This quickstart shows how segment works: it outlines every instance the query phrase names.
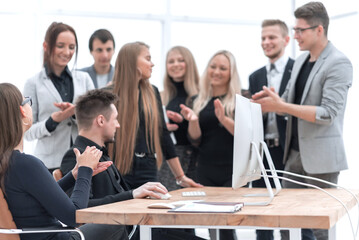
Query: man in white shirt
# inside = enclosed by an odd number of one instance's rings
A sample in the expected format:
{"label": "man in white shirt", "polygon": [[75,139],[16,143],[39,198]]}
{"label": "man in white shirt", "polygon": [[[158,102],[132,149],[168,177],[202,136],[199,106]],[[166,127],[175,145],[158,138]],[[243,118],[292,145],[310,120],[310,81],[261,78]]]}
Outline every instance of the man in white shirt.
{"label": "man in white shirt", "polygon": [[[267,65],[257,70],[249,76],[249,89],[252,94],[261,91],[263,86],[272,87],[281,95],[283,93],[290,78],[294,61],[285,54],[285,49],[289,42],[288,29],[287,25],[281,20],[268,19],[262,22],[261,46],[265,55],[268,59]],[[263,116],[264,132],[265,132],[264,139],[267,144],[274,164],[277,170],[284,170],[283,157],[285,143],[286,121],[284,117],[276,114],[277,113],[268,113]],[[273,230],[257,230],[257,240],[273,240]],[[263,178],[252,183],[254,187],[266,187]],[[265,168],[269,168],[266,160],[264,160]]]}
{"label": "man in white shirt", "polygon": [[102,88],[106,86],[112,79],[114,73],[114,69],[111,64],[111,60],[114,53],[115,46],[115,42],[112,34],[108,30],[104,29],[99,29],[94,32],[91,36],[89,40],[89,46],[90,52],[94,59],[94,63],[92,66],[81,69],[81,71],[88,72],[94,84],[95,88]]}

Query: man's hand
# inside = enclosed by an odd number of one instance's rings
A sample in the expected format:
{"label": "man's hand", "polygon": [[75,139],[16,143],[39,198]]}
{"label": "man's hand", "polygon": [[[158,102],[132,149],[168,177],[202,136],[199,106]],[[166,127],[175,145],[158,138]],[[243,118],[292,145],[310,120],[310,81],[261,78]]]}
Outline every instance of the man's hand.
{"label": "man's hand", "polygon": [[265,86],[263,86],[263,90],[259,92],[252,96],[253,100],[252,101],[261,105],[262,111],[264,113],[268,112],[272,112],[281,113],[281,109],[282,105],[284,102],[284,100],[280,98],[278,94],[275,92],[274,88],[270,88],[270,89]]}
{"label": "man's hand", "polygon": [[63,103],[54,103],[54,105],[60,109],[60,111],[52,113],[51,116],[51,117],[54,121],[59,123],[75,114],[75,105],[74,105],[71,103],[65,102],[61,102]]}
{"label": "man's hand", "polygon": [[158,193],[157,195],[156,192],[164,194],[168,193],[168,191],[161,183],[157,182],[146,182],[148,183],[144,184],[137,188],[133,190],[132,194],[133,196],[133,198],[138,198],[153,197],[159,199],[161,199],[161,197]]}

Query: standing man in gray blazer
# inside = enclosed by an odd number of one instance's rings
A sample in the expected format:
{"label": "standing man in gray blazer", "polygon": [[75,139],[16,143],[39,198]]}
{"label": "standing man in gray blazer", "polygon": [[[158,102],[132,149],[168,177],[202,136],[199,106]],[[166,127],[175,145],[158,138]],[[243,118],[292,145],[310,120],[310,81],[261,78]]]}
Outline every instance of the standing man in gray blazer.
{"label": "standing man in gray blazer", "polygon": [[[310,176],[337,183],[340,171],[348,168],[343,141],[343,122],[348,90],[352,83],[353,71],[351,63],[347,57],[333,46],[327,37],[329,18],[326,10],[323,4],[319,2],[310,2],[295,10],[296,23],[294,28],[295,36],[301,51],[308,51],[295,60],[290,81],[281,99],[274,90],[264,87],[262,91],[252,96],[255,102],[260,103],[264,112],[274,112],[288,115],[286,142],[284,154],[285,170],[303,175]],[[312,230],[318,240],[328,239],[328,230]],[[296,180],[304,181],[322,187],[331,187],[320,182],[293,178]],[[296,188],[303,187],[283,180],[283,186],[287,188]],[[281,239],[288,239],[287,234],[283,233]]]}
{"label": "standing man in gray blazer", "polygon": [[94,65],[81,69],[81,71],[87,72],[90,76],[94,84],[95,88],[102,88],[106,86],[112,80],[114,72],[114,68],[111,64],[111,60],[115,50],[115,42],[112,34],[108,30],[104,29],[97,29],[91,36],[89,40],[89,48],[90,52],[94,59]]}

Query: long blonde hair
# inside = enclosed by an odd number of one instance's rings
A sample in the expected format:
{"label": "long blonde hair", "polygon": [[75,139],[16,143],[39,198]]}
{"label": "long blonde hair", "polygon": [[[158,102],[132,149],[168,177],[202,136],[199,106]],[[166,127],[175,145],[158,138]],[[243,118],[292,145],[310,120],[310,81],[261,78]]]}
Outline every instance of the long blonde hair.
{"label": "long blonde hair", "polygon": [[[175,46],[170,49],[167,53],[166,60],[166,66],[168,61],[169,53],[176,51],[181,54],[183,58],[186,65],[186,69],[184,77],[184,86],[185,90],[188,95],[187,101],[193,96],[198,94],[199,88],[199,76],[196,63],[194,58],[191,52],[186,48],[182,46]],[[166,67],[166,72],[164,78],[164,90],[161,95],[163,104],[166,105],[176,96],[177,92],[176,88],[172,81],[169,75]]]}
{"label": "long blonde hair", "polygon": [[235,94],[241,94],[241,88],[240,81],[236,65],[236,62],[233,54],[225,50],[221,50],[214,54],[208,63],[206,69],[203,74],[200,80],[200,91],[197,98],[195,100],[193,105],[193,109],[196,114],[199,115],[200,111],[206,106],[213,96],[213,92],[212,88],[208,74],[208,70],[210,66],[212,59],[218,55],[223,55],[229,60],[230,64],[230,78],[229,83],[228,90],[224,98],[221,99],[222,104],[224,105],[225,111],[225,115],[231,117],[232,119],[234,118],[235,100]]}
{"label": "long blonde hair", "polygon": [[[119,96],[119,100],[117,104],[118,113],[118,119],[120,126],[116,133],[115,154],[113,158],[117,167],[122,174],[127,174],[131,171],[139,124],[140,114],[143,114],[145,122],[146,143],[151,152],[156,153],[157,157],[157,167],[161,166],[163,157],[160,143],[161,125],[159,117],[160,115],[154,90],[148,79],[141,79],[138,83],[139,70],[137,67],[137,59],[141,52],[145,48],[149,48],[149,46],[141,42],[126,43],[120,50],[117,57],[113,79],[114,83],[114,93]],[[139,100],[143,107],[143,113],[139,111]],[[141,99],[139,99],[139,93],[141,90]]]}

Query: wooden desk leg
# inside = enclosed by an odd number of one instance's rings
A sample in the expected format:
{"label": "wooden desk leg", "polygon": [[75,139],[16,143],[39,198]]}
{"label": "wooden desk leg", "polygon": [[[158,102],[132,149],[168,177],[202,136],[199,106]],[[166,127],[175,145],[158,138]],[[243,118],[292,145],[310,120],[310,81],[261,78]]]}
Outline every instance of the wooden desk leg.
{"label": "wooden desk leg", "polygon": [[289,230],[289,235],[290,235],[289,239],[292,240],[301,240],[301,229],[299,228],[292,228],[290,229]]}
{"label": "wooden desk leg", "polygon": [[138,226],[140,227],[140,239],[143,240],[151,240],[151,227],[149,226],[143,225]]}

